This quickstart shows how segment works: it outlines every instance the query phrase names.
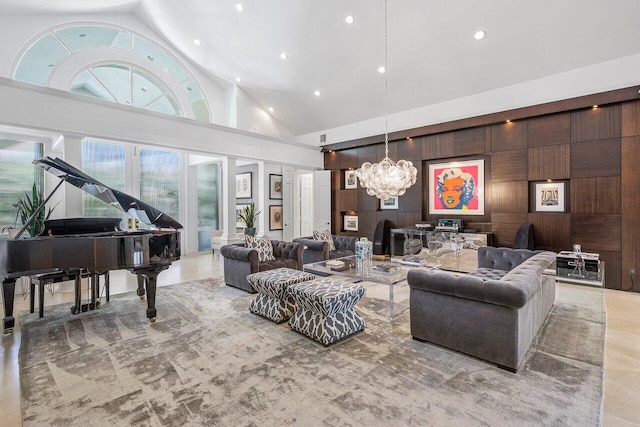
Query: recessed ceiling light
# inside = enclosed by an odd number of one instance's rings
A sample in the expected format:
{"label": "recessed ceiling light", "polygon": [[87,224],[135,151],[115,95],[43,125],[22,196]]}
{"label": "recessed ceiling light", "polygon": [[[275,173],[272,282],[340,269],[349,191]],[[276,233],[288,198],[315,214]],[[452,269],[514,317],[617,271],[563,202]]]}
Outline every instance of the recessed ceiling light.
{"label": "recessed ceiling light", "polygon": [[345,22],[348,24],[352,24],[354,21],[354,19],[352,15],[349,15],[345,18]]}
{"label": "recessed ceiling light", "polygon": [[244,8],[242,4],[241,3],[237,3],[235,6],[235,7],[239,12],[243,12]]}
{"label": "recessed ceiling light", "polygon": [[484,30],[479,30],[474,33],[474,39],[478,40],[482,40],[485,36],[486,34]]}
{"label": "recessed ceiling light", "polygon": [[280,58],[284,60],[286,60],[288,57],[286,53],[284,52],[283,51],[280,55]]}
{"label": "recessed ceiling light", "polygon": [[198,39],[194,39],[193,41],[195,45],[199,46],[201,45],[201,41]]}
{"label": "recessed ceiling light", "polygon": [[378,69],[378,71],[380,74],[384,74],[386,71],[386,70],[384,66],[380,66]]}
{"label": "recessed ceiling light", "polygon": [[274,112],[274,108],[270,106],[269,108],[268,106],[268,111],[272,113]]}
{"label": "recessed ceiling light", "polygon": [[242,81],[240,77],[236,77],[235,80],[237,83],[241,83]]}
{"label": "recessed ceiling light", "polygon": [[321,93],[320,92],[319,90],[315,90],[314,93],[315,96],[318,97],[319,97]]}

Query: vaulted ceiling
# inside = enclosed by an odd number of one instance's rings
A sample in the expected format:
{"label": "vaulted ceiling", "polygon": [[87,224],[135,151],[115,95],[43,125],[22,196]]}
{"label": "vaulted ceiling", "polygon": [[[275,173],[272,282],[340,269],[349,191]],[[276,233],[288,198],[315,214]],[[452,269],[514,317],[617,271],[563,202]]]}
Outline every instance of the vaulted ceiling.
{"label": "vaulted ceiling", "polygon": [[[106,0],[0,0],[1,13],[47,13],[74,14],[133,13],[204,70],[218,77],[227,85],[237,84],[263,108],[273,107],[272,114],[295,135],[302,135],[384,115],[384,75],[377,71],[384,62],[384,0]],[[627,56],[640,53],[640,0],[448,0],[388,0],[388,66],[389,112],[393,113],[463,97]],[[474,40],[474,34],[480,28],[487,33],[483,40]],[[353,24],[344,22],[348,15],[353,16]],[[236,3],[241,3],[244,11],[237,10]],[[287,59],[279,57],[285,51]]]}

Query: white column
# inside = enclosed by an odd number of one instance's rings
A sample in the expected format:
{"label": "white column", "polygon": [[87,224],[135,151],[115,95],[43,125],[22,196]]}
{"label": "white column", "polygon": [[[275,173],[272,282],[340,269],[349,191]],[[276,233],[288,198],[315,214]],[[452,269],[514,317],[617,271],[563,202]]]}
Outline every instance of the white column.
{"label": "white column", "polygon": [[[70,184],[67,183],[63,184],[64,190],[64,210],[63,214],[65,218],[77,218],[83,216],[82,207],[82,190]],[[83,137],[74,135],[64,135],[64,146],[63,150],[64,156],[64,161],[70,164],[80,170],[82,170],[82,145]]]}
{"label": "white column", "polygon": [[258,217],[258,229],[257,236],[263,236],[268,234],[268,221],[265,219],[268,219],[268,207],[266,202],[265,191],[265,163],[262,161],[257,161],[258,169],[258,192],[257,203],[256,209],[262,212]]}
{"label": "white column", "polygon": [[223,233],[221,239],[221,245],[240,242],[242,240],[237,237],[236,224],[236,159],[225,157],[222,162],[222,201],[223,206],[222,223]]}

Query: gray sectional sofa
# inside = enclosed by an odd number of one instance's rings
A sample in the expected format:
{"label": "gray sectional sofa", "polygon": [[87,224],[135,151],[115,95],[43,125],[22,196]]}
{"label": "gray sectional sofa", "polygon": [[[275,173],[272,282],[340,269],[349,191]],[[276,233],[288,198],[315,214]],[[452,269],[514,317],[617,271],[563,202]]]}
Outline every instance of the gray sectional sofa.
{"label": "gray sectional sofa", "polygon": [[410,287],[410,317],[411,333],[414,339],[433,343],[492,362],[510,371],[516,371],[555,301],[555,277],[541,274],[555,261],[556,254],[552,252],[505,248],[481,247],[478,251],[478,269],[468,274],[456,274],[439,270],[413,269],[408,272],[408,283]]}

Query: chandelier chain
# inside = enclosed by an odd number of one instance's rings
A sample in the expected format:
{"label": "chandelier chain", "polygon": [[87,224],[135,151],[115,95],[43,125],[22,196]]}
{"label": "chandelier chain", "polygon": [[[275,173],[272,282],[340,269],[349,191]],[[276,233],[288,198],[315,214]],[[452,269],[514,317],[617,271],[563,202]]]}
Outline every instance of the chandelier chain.
{"label": "chandelier chain", "polygon": [[404,160],[400,160],[396,163],[389,158],[389,152],[388,117],[389,113],[388,72],[388,10],[387,8],[388,0],[384,0],[384,90],[385,126],[384,131],[385,157],[378,163],[364,162],[360,168],[356,171],[356,176],[360,179],[360,183],[362,187],[366,188],[368,194],[383,200],[388,200],[392,198],[401,196],[417,181],[417,170],[411,161]]}
{"label": "chandelier chain", "polygon": [[388,42],[387,5],[387,0],[384,0],[384,59],[385,77],[384,75],[385,83],[385,157],[389,158],[388,157]]}

